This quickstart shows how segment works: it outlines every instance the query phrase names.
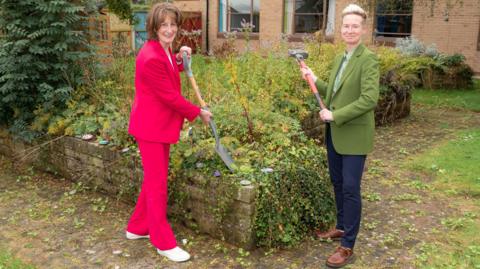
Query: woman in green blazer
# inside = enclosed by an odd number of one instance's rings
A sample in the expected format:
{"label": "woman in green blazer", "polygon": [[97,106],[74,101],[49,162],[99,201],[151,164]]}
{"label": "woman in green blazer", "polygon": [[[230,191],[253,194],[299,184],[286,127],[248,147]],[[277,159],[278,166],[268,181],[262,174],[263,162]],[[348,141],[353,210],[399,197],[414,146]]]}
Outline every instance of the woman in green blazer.
{"label": "woman in green blazer", "polygon": [[366,156],[373,149],[374,127],[375,129],[374,112],[379,94],[379,70],[377,56],[361,43],[361,38],[365,31],[366,12],[360,7],[352,4],[343,9],[342,16],[341,36],[346,45],[346,51],[335,58],[333,67],[328,83],[317,79],[311,70],[307,67],[302,69],[304,79],[309,75],[313,76],[320,94],[324,96],[327,109],[320,110],[320,117],[326,124],[326,142],[330,177],[334,188],[337,213],[337,220],[336,227],[326,232],[316,231],[318,238],[341,239],[341,244],[331,256],[327,259],[326,264],[331,267],[338,268],[347,264],[353,259],[353,249],[359,229],[361,214],[361,203],[360,184]]}

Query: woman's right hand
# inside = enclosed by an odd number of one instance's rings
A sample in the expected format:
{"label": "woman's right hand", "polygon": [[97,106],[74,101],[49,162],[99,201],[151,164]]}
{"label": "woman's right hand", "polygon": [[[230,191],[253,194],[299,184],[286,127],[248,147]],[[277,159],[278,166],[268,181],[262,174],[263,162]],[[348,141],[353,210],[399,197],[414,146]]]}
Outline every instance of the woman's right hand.
{"label": "woman's right hand", "polygon": [[213,115],[210,111],[202,109],[201,109],[200,113],[200,117],[203,122],[204,122],[204,124],[208,125],[209,121],[210,123],[211,118]]}
{"label": "woman's right hand", "polygon": [[312,80],[315,81],[317,80],[317,78],[314,74],[312,70],[307,66],[304,67],[300,69],[302,73],[302,77],[304,80],[308,80],[307,79],[308,74],[310,76],[314,79]]}

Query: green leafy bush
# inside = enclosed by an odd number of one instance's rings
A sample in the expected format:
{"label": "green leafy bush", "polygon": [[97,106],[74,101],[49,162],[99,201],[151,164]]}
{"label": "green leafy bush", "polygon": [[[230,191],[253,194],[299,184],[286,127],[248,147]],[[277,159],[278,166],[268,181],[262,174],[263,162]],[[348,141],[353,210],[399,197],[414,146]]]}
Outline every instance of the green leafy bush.
{"label": "green leafy bush", "polygon": [[80,24],[87,19],[84,7],[67,0],[46,1],[20,0],[18,1],[0,1],[0,30],[4,33],[0,49],[0,92],[2,97],[0,101],[0,122],[9,126],[12,132],[27,138],[32,138],[33,133],[29,131],[28,126],[34,116],[33,110],[53,111],[58,108],[63,108],[68,100],[73,89],[81,83],[82,73],[79,62],[91,56],[90,49],[84,34],[79,29]]}
{"label": "green leafy bush", "polygon": [[[7,126],[12,133],[28,140],[40,133],[31,131],[43,128],[31,128],[32,119],[41,117],[45,124],[48,120],[47,114],[57,115],[64,109],[69,101],[74,90],[81,86],[85,81],[85,73],[94,74],[98,72],[94,59],[94,48],[88,40],[93,31],[90,24],[97,14],[98,1],[92,0],[71,1],[67,0],[46,1],[42,0],[21,0],[15,1],[1,0],[0,5],[0,59],[0,124]],[[132,19],[129,0],[106,0],[110,10],[124,19]],[[91,123],[85,129],[96,129]]]}

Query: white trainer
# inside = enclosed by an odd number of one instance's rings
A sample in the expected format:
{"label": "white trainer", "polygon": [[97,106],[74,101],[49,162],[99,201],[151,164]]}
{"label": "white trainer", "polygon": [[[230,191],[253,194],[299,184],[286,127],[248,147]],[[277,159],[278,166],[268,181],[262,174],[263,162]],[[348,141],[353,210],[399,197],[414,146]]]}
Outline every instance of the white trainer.
{"label": "white trainer", "polygon": [[172,261],[179,262],[184,262],[189,260],[190,258],[190,254],[179,247],[178,246],[174,248],[169,250],[164,250],[164,251],[157,249],[157,252],[161,255],[166,257]]}
{"label": "white trainer", "polygon": [[149,238],[149,235],[139,235],[126,231],[126,238],[132,240],[138,239]]}

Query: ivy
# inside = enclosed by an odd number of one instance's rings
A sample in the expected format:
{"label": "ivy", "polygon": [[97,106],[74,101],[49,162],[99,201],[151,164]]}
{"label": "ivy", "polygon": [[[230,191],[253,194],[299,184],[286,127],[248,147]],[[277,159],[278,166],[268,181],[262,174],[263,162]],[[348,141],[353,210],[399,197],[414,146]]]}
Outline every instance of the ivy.
{"label": "ivy", "polygon": [[132,9],[129,0],[106,0],[107,5],[110,11],[111,11],[117,15],[118,15],[120,19],[124,20],[128,20],[130,24],[133,24],[134,19]]}

